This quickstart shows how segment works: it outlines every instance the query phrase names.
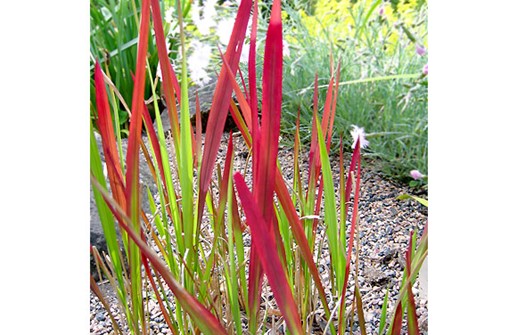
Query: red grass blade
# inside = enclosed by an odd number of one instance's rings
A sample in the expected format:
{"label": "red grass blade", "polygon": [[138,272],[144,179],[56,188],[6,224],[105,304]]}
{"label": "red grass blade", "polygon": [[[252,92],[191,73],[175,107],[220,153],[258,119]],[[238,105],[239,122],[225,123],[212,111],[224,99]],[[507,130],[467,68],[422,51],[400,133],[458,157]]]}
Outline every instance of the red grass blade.
{"label": "red grass blade", "polygon": [[335,87],[335,91],[333,95],[333,101],[331,109],[331,114],[329,124],[329,130],[330,130],[327,134],[326,143],[327,141],[327,151],[329,148],[330,142],[331,142],[333,126],[334,122],[337,104],[337,101],[339,90],[340,73],[341,69],[341,63],[339,62],[336,76]]}
{"label": "red grass blade", "polygon": [[97,124],[102,140],[102,145],[106,161],[110,160],[113,164],[106,164],[109,181],[115,200],[124,207],[126,206],[126,202],[124,188],[125,190],[124,182],[115,177],[118,175],[122,175],[122,169],[118,157],[118,153],[115,136],[108,99],[104,80],[104,76],[98,62],[96,62],[94,71],[95,91],[98,117]]}
{"label": "red grass blade", "polygon": [[283,65],[282,56],[282,29],[280,3],[279,0],[274,0],[269,26],[266,38],[264,60],[263,89],[261,131],[261,140],[258,158],[258,169],[256,178],[259,184],[257,190],[253,190],[258,205],[263,215],[266,222],[269,222],[273,214],[273,204],[272,200],[274,189],[276,165],[278,150],[278,145],[280,130],[280,126],[282,95],[282,69]]}
{"label": "red grass blade", "polygon": [[150,16],[150,9],[149,0],[143,0],[142,4],[141,21],[139,32],[137,59],[135,80],[131,107],[132,109],[128,142],[126,170],[126,198],[129,203],[126,212],[134,221],[135,226],[138,225],[139,211],[139,160],[138,148],[141,136],[142,128],[143,100],[144,101],[145,72],[148,43]]}
{"label": "red grass blade", "polygon": [[[301,249],[304,259],[309,266],[310,271],[316,283],[316,285],[321,297],[325,297],[324,289],[319,276],[317,269],[313,260],[309,245],[295,209],[290,198],[289,192],[279,171],[277,169],[275,176],[275,190],[283,207],[286,212],[293,231],[294,236]],[[248,130],[238,112],[233,108],[234,104],[232,102],[232,115],[239,129],[243,135],[248,147],[252,146]],[[243,112],[243,114],[250,109],[234,77],[230,74],[231,81],[235,92],[239,92],[242,94],[236,94],[238,100]],[[253,262],[250,266],[250,278],[254,278],[256,269]],[[322,298],[322,302],[325,310],[330,316],[330,311],[326,299]],[[260,284],[257,280],[253,283],[250,282],[250,287],[260,287]],[[222,58],[225,67],[229,67],[224,56]],[[252,305],[255,304],[256,300],[248,302]],[[253,256],[250,259],[255,260]]]}
{"label": "red grass blade", "polygon": [[[332,128],[329,128],[330,119],[333,118],[332,113],[333,110],[332,105],[332,100],[334,89],[334,78],[333,75],[330,79],[328,86],[327,91],[322,118],[322,131],[324,138],[329,138],[328,137],[329,133],[331,136]],[[327,142],[327,150],[328,150],[330,143],[328,139],[327,139],[326,144]]]}
{"label": "red grass blade", "polygon": [[[153,122],[148,111],[147,107],[144,103],[143,110],[143,115],[144,121],[147,131],[147,133],[151,142],[152,147],[155,154],[161,179],[163,184],[165,176],[162,157],[159,143],[158,138],[154,129]],[[165,190],[165,185],[164,188]]]}
{"label": "red grass blade", "polygon": [[[351,177],[351,173],[355,166],[354,163],[354,157],[356,157],[357,163],[357,173],[355,186],[354,203],[351,222],[351,230],[349,238],[348,247],[346,266],[345,271],[345,275],[343,287],[341,293],[341,302],[339,324],[339,330],[341,331],[342,327],[341,323],[343,318],[343,314],[345,309],[345,298],[349,275],[350,273],[350,266],[352,250],[358,215],[358,208],[360,189],[361,166],[360,155],[360,140],[358,139],[357,143],[354,149],[353,155],[352,162],[350,166],[349,174],[347,184],[352,182]],[[348,193],[348,197],[351,195]],[[348,201],[349,198],[345,200]],[[345,206],[345,210],[347,210]]]}
{"label": "red grass blade", "polygon": [[[257,128],[252,130],[253,141],[252,145],[253,169],[253,196],[268,230],[271,226],[271,221],[274,214],[273,200],[280,125],[282,94],[282,68],[283,64],[282,53],[282,29],[280,1],[274,0],[265,43],[262,89],[262,116],[260,128],[260,133]],[[249,293],[248,298],[250,302],[252,317],[256,315],[256,307],[260,298],[261,286],[263,271],[258,261],[259,253],[256,249],[258,244],[252,240],[250,260]]]}
{"label": "red grass blade", "polygon": [[200,158],[201,160],[202,146],[202,127],[201,112],[199,98],[199,97],[196,91],[196,106],[195,127],[196,131],[195,142],[195,148],[196,152],[195,157],[196,160],[195,165],[198,169],[199,168]]}
{"label": "red grass blade", "polygon": [[249,133],[248,127],[247,127],[239,109],[236,105],[234,101],[232,99],[230,107],[230,112],[233,119],[237,127],[241,133],[245,142],[248,147],[251,147],[252,145],[251,135]]}
{"label": "red grass blade", "polygon": [[[228,83],[228,70],[223,66],[219,75],[212,102],[211,114],[209,113],[206,130],[205,141],[199,179],[198,219],[201,220],[207,193],[216,159],[230,103],[232,88]],[[242,0],[240,4],[232,33],[225,56],[235,76],[249,19],[252,2],[251,0]]]}
{"label": "red grass blade", "polygon": [[[137,235],[140,231],[140,200],[139,177],[139,144],[141,140],[143,107],[146,71],[146,64],[149,36],[150,14],[150,7],[149,0],[143,0],[142,4],[136,67],[136,72],[132,98],[130,124],[127,153],[126,158],[126,187],[125,191],[126,201],[126,214],[129,219],[130,217],[131,227],[136,230]],[[145,321],[143,313],[141,279],[141,258],[135,243],[129,243],[129,260],[131,275],[131,297],[136,319],[141,318],[142,326],[145,326]]]}
{"label": "red grass blade", "polygon": [[151,2],[154,28],[156,40],[156,44],[163,81],[163,90],[170,120],[172,134],[176,146],[179,142],[179,127],[178,114],[176,104],[176,99],[179,103],[181,100],[180,88],[178,80],[170,62],[168,55],[161,14],[159,0],[150,0]]}
{"label": "red grass blade", "polygon": [[236,187],[241,200],[242,206],[246,214],[247,221],[251,230],[252,238],[256,241],[255,244],[258,256],[267,276],[270,285],[280,310],[284,317],[289,331],[293,334],[303,334],[300,317],[289,285],[279,257],[277,253],[277,249],[272,231],[268,229],[268,225],[259,211],[251,193],[248,189],[243,177],[240,173],[235,173],[234,178]]}
{"label": "red grass blade", "polygon": [[233,73],[231,73],[231,69],[226,59],[219,49],[223,63],[223,66],[227,69],[228,73],[228,77],[233,90],[235,93],[238,103],[239,101],[239,106],[247,126],[250,128],[252,127],[251,110],[245,95],[241,90]]}
{"label": "red grass blade", "polygon": [[400,300],[397,304],[394,318],[391,330],[391,335],[400,335],[402,327],[403,310],[402,309],[401,301]]}
{"label": "red grass blade", "polygon": [[415,301],[411,286],[411,262],[412,264],[411,256],[413,248],[412,244],[413,240],[412,237],[414,232],[411,232],[409,242],[408,248],[406,252],[406,261],[407,281],[408,303],[407,311],[408,323],[408,331],[409,335],[419,335],[418,318],[416,312],[416,308]]}
{"label": "red grass blade", "polygon": [[[359,138],[357,144],[355,150],[354,148],[354,153],[357,152],[358,158],[357,165],[357,169],[355,186],[354,199],[354,205],[352,214],[351,227],[351,231],[349,239],[347,259],[347,264],[349,264],[351,259],[352,248],[354,239],[355,230],[357,222],[358,216],[358,208],[360,192],[361,168],[360,151]],[[349,168],[351,169],[354,167],[352,166]]]}
{"label": "red grass blade", "polygon": [[249,75],[248,80],[248,84],[250,95],[250,105],[252,113],[252,124],[251,131],[254,139],[256,138],[254,132],[258,130],[258,100],[257,96],[256,63],[256,46],[258,19],[258,0],[254,0],[253,3],[253,13],[251,30],[250,39],[250,47],[248,65],[248,71]]}
{"label": "red grass blade", "polygon": [[[331,143],[333,122],[335,114],[335,105],[333,108],[331,104],[334,90],[334,77],[332,76],[329,83],[327,90],[326,98],[324,107],[322,119],[322,132],[325,139],[326,136],[326,146],[327,152],[329,152]],[[314,214],[319,216],[323,194],[323,178],[321,175],[321,161],[319,153],[319,149],[320,148],[316,147],[316,153],[314,167],[310,167],[314,169],[314,178],[319,179],[318,197],[317,198],[316,205],[314,209]],[[316,218],[313,223],[313,234],[315,234],[317,226],[317,222]],[[336,82],[336,91],[334,96],[337,96],[338,87]]]}
{"label": "red grass blade", "polygon": [[316,119],[318,112],[318,75],[316,72],[315,76],[314,85],[315,87],[313,95],[313,125],[312,130],[311,143],[309,153],[309,179],[308,184],[309,186],[307,191],[306,200],[308,200],[309,192],[314,189],[316,175],[315,170],[315,165],[314,160],[318,158],[318,144],[316,124]]}
{"label": "red grass blade", "polygon": [[[252,148],[253,156],[258,155],[260,144],[260,126],[258,116],[257,78],[256,71],[256,47],[258,16],[258,0],[254,1],[252,24],[250,40],[250,48],[248,65],[250,97],[250,104],[252,115],[252,121],[251,134],[253,139]],[[258,168],[258,159],[252,159],[252,168],[253,182],[252,187],[256,190],[256,183],[259,181],[256,179]]]}
{"label": "red grass blade", "polygon": [[359,150],[360,145],[358,141],[352,155],[349,171],[347,177],[345,192],[345,207],[344,209],[346,213],[347,213],[350,196],[352,188],[352,172],[357,163],[359,159],[360,153],[360,148]]}

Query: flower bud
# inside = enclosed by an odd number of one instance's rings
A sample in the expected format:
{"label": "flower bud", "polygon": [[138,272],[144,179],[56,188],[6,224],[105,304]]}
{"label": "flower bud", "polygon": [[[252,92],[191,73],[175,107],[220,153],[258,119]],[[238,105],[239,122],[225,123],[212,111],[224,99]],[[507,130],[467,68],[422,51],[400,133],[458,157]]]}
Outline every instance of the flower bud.
{"label": "flower bud", "polygon": [[411,177],[415,180],[419,180],[423,178],[424,176],[420,171],[416,170],[411,170],[410,173]]}
{"label": "flower bud", "polygon": [[425,55],[427,51],[426,51],[425,47],[419,44],[416,44],[415,49],[416,47],[416,53],[420,56],[421,56]]}

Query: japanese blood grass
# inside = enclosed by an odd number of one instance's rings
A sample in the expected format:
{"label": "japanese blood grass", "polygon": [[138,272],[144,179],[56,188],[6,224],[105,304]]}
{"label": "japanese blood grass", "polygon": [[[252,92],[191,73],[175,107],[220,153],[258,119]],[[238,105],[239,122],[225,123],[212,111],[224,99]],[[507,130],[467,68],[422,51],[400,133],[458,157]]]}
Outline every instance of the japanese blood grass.
{"label": "japanese blood grass", "polygon": [[[242,334],[245,319],[251,334],[262,332],[264,325],[261,309],[262,284],[266,276],[281,317],[291,334],[310,334],[318,302],[323,308],[331,334],[345,334],[344,297],[350,272],[351,252],[358,209],[360,177],[360,146],[356,145],[346,182],[343,163],[340,172],[341,207],[338,215],[328,153],[330,146],[337,101],[340,65],[335,78],[332,67],[321,122],[317,106],[313,111],[315,129],[310,151],[308,190],[304,195],[298,160],[300,148],[299,126],[296,127],[294,192],[290,192],[278,167],[278,151],[282,106],[282,29],[280,0],[274,0],[266,38],[260,116],[258,106],[254,48],[250,50],[248,87],[244,82],[242,91],[235,78],[250,13],[253,7],[251,46],[256,44],[257,4],[249,0],[241,0],[229,46],[222,58],[223,63],[213,98],[203,150],[201,144],[200,109],[197,103],[195,133],[190,123],[188,109],[186,57],[182,57],[182,70],[178,81],[168,58],[158,0],[143,0],[127,155],[122,157],[116,142],[121,138],[113,128],[108,94],[100,64],[95,65],[95,92],[98,112],[97,127],[101,135],[110,189],[109,193],[91,125],[91,181],[108,244],[108,256],[104,262],[96,256],[105,275],[115,287],[131,334],[149,334],[149,308],[143,293],[154,296],[169,328],[175,334],[202,333],[211,334]],[[151,14],[162,72],[164,93],[172,128],[172,146],[175,152],[170,160],[161,118],[156,114],[157,132],[144,102],[145,69]],[[228,109],[251,152],[252,163],[251,190],[241,173],[233,173],[233,143],[231,134],[223,170],[219,167],[213,173]],[[330,299],[340,299],[338,329],[334,322],[327,295],[314,260],[319,254],[314,233],[320,223],[327,234],[331,258]],[[159,204],[147,190],[152,215],[149,219],[141,208],[139,177],[139,145],[150,168],[158,190]],[[347,206],[355,183],[351,235],[346,237]],[[360,324],[364,325],[361,299],[355,286],[355,298]],[[182,46],[185,46],[181,8],[177,11]],[[142,145],[142,120],[151,145],[149,149]],[[246,254],[243,240],[246,234],[251,234],[251,252]],[[115,221],[121,229],[122,249],[116,234]],[[174,301],[168,298],[162,279],[173,293]],[[417,252],[411,261],[418,263],[424,254]],[[201,223],[210,228],[212,236],[202,232]],[[239,109],[230,99],[233,91],[239,103]],[[156,86],[151,87],[157,112]],[[407,277],[412,278],[418,270],[412,268]],[[324,220],[318,220],[323,203]],[[92,284],[92,291],[100,296],[97,286]],[[115,97],[114,87],[110,86],[110,95]],[[317,89],[313,99],[318,107]],[[152,250],[150,239],[159,251]],[[153,74],[147,70],[151,82]]]}

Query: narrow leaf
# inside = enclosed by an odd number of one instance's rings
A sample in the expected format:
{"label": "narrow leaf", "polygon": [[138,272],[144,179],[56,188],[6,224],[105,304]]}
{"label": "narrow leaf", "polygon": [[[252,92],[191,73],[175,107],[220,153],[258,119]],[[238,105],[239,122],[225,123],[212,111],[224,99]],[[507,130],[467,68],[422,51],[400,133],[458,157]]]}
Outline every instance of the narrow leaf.
{"label": "narrow leaf", "polygon": [[413,248],[412,237],[413,233],[411,231],[410,238],[408,248],[406,252],[406,268],[408,280],[407,281],[408,303],[408,308],[407,312],[408,318],[408,329],[409,335],[419,335],[418,318],[416,313],[416,309],[415,302],[411,286],[412,286],[411,275],[411,271],[412,261],[411,256]]}
{"label": "narrow leaf", "polygon": [[[137,56],[135,79],[133,91],[131,108],[132,108],[128,141],[128,146],[126,158],[126,188],[125,190],[126,202],[125,214],[130,218],[132,227],[138,235],[140,232],[140,200],[139,177],[139,144],[141,139],[142,127],[142,120],[146,71],[146,65],[148,45],[150,17],[150,7],[149,0],[143,0],[142,5]],[[142,302],[141,262],[140,255],[136,246],[134,243],[129,243],[129,256],[132,306],[135,313],[135,319],[141,320],[142,327],[145,327],[145,321]]]}
{"label": "narrow leaf", "polygon": [[387,314],[387,310],[389,294],[389,290],[386,290],[386,292],[381,310],[381,315],[379,327],[379,335],[381,335],[383,332],[385,326]]}
{"label": "narrow leaf", "polygon": [[278,141],[280,130],[281,107],[282,101],[282,29],[280,3],[279,0],[274,0],[269,27],[266,37],[264,59],[262,112],[259,156],[253,158],[258,158],[258,169],[256,178],[258,182],[257,190],[253,190],[257,203],[263,214],[267,223],[273,215],[273,205],[272,198],[274,190],[276,164],[278,149]]}
{"label": "narrow leaf", "polygon": [[[343,287],[341,293],[342,296],[340,312],[340,321],[345,308],[344,304],[346,291],[350,272],[350,267],[352,250],[354,239],[358,216],[358,205],[360,193],[361,164],[360,157],[360,140],[358,139],[356,146],[355,146],[349,173],[349,178],[347,181],[347,187],[349,181],[351,184],[351,173],[354,168],[354,156],[357,161],[357,169],[355,185],[354,201],[352,214],[351,225],[351,230],[348,243],[348,249],[347,253],[345,273]],[[350,195],[350,191],[348,194],[348,200]],[[341,325],[339,328],[341,329]]]}
{"label": "narrow leaf", "polygon": [[122,169],[119,160],[114,158],[118,157],[117,145],[116,143],[111,115],[104,79],[101,69],[97,61],[95,66],[94,75],[96,100],[98,117],[97,122],[97,126],[102,139],[102,148],[107,162],[108,160],[107,156],[113,157],[112,164],[107,164],[106,166],[112,192],[116,200],[124,207],[126,201],[124,191],[124,184],[118,181],[115,176],[117,174],[122,175]]}
{"label": "narrow leaf", "polygon": [[162,21],[162,17],[161,13],[159,0],[150,0],[151,2],[154,28],[156,40],[156,44],[163,80],[163,91],[169,115],[172,133],[175,146],[179,145],[179,123],[176,102],[181,102],[179,82],[173,69],[168,54]]}
{"label": "narrow leaf", "polygon": [[286,321],[289,331],[293,334],[304,334],[301,324],[300,319],[293,296],[280,260],[276,251],[277,251],[273,235],[263,217],[257,209],[257,205],[248,189],[244,179],[240,173],[234,174],[235,183],[243,208],[246,214],[246,218],[251,230],[252,237],[256,242],[255,246],[261,263],[266,273],[270,285],[280,310]]}
{"label": "narrow leaf", "polygon": [[391,334],[394,335],[400,335],[402,327],[402,323],[403,313],[401,301],[400,300],[397,304],[395,312],[394,318],[391,329]]}
{"label": "narrow leaf", "polygon": [[426,207],[428,207],[428,200],[415,196],[407,194],[403,194],[399,196],[396,199],[400,200],[413,199],[417,201]]}
{"label": "narrow leaf", "polygon": [[366,335],[365,317],[364,316],[363,304],[358,284],[357,285],[357,281],[355,284],[355,300],[357,304],[357,312],[361,333],[362,335]]}
{"label": "narrow leaf", "polygon": [[[228,83],[228,72],[224,66],[219,75],[216,86],[207,123],[205,141],[199,179],[198,220],[201,220],[207,193],[216,159],[230,103],[232,88]],[[225,56],[235,76],[245,36],[247,26],[249,19],[252,0],[241,0],[230,39]]]}

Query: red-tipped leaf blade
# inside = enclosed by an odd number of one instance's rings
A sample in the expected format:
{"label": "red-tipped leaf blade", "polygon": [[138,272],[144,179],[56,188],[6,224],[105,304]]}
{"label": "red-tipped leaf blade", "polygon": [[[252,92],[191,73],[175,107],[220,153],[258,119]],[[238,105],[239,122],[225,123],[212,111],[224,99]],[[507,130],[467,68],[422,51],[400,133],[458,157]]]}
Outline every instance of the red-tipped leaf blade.
{"label": "red-tipped leaf blade", "polygon": [[[198,220],[202,218],[206,197],[217,155],[230,103],[232,88],[228,81],[228,72],[224,66],[221,71],[217,82],[207,123],[205,139],[205,146],[203,152],[199,180],[199,191]],[[243,45],[251,8],[252,0],[242,0],[239,7],[231,36],[225,56],[232,70],[232,73],[235,75]]]}
{"label": "red-tipped leaf blade", "polygon": [[284,317],[289,331],[293,334],[303,334],[300,317],[285,273],[278,255],[273,234],[267,227],[266,223],[263,216],[258,210],[256,202],[254,201],[251,193],[248,188],[242,175],[237,172],[234,176],[235,184],[244,210],[246,214],[246,218],[251,230],[252,238],[257,242],[255,244],[258,256],[266,274],[278,306]]}

